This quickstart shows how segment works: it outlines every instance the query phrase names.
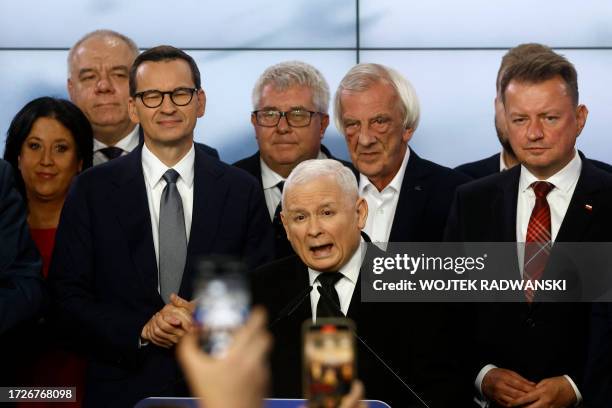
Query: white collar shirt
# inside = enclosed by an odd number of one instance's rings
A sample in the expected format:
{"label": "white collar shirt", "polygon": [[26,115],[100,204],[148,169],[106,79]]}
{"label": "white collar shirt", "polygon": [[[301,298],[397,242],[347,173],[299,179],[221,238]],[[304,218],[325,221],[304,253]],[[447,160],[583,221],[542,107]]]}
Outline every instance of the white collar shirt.
{"label": "white collar shirt", "polygon": [[407,147],[406,152],[399,170],[389,184],[380,192],[365,175],[360,174],[359,189],[360,196],[366,200],[368,205],[368,215],[364,231],[370,238],[372,242],[383,243],[387,243],[389,238],[406,169],[410,156],[410,148]]}
{"label": "white collar shirt", "polygon": [[[133,130],[120,140],[114,146],[122,149],[123,151],[122,155],[126,155],[137,147],[139,143],[139,125],[136,125]],[[97,165],[109,161],[109,160],[100,150],[105,148],[109,146],[101,142],[94,138],[93,143],[93,165]]]}
{"label": "white collar shirt", "polygon": [[[158,159],[144,144],[142,151],[142,164],[145,183],[151,220],[152,232],[157,264],[159,270],[159,221],[160,205],[162,193],[167,183],[162,177],[169,168]],[[182,201],[185,224],[186,237],[189,241],[193,209],[194,164],[195,160],[195,152],[193,144],[187,154],[175,165],[171,167],[179,173],[179,177],[176,184]]]}
{"label": "white collar shirt", "polygon": [[[365,245],[362,237],[359,245],[351,258],[337,273],[341,273],[343,276],[335,285],[336,290],[340,301],[340,307],[343,314],[347,314],[353,294],[355,290],[360,271],[361,266],[363,259]],[[322,272],[308,268],[309,278],[309,283],[313,288],[310,293],[311,308],[313,322],[316,318],[316,309],[320,296],[317,287],[321,285],[317,278]]]}

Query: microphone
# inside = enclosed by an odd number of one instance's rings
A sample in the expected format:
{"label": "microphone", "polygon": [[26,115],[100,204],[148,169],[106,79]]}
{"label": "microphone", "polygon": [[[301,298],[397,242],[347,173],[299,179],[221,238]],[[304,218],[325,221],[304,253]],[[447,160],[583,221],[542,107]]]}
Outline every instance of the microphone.
{"label": "microphone", "polygon": [[277,317],[269,326],[269,329],[273,327],[281,320],[292,315],[310,294],[313,288],[311,285],[306,287],[303,291],[299,293],[299,295],[288,303],[279,313]]}

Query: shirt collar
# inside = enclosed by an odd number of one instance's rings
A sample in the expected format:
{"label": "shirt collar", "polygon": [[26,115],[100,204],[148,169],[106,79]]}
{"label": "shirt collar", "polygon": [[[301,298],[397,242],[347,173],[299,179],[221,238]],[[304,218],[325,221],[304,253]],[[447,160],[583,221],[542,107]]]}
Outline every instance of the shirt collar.
{"label": "shirt collar", "polygon": [[500,163],[499,165],[500,171],[501,172],[502,172],[509,169],[504,159],[504,151],[502,148],[499,159]]}
{"label": "shirt collar", "polygon": [[260,156],[261,173],[263,189],[266,190],[274,187],[280,182],[286,180],[284,178],[270,168]]}
{"label": "shirt collar", "polygon": [[[544,181],[552,183],[555,187],[555,188],[567,193],[574,187],[577,182],[581,172],[582,165],[582,161],[577,151],[574,151],[574,158],[562,169]],[[519,183],[519,191],[524,192],[528,190],[533,182],[540,181],[537,177],[530,172],[524,165],[521,165],[521,171]]]}
{"label": "shirt collar", "polygon": [[[139,135],[138,133],[139,129],[139,125],[136,125],[133,130],[115,144],[114,146],[122,149],[127,152],[131,152],[134,148],[138,146],[139,142]],[[95,152],[110,146],[94,138],[93,143],[93,151]]]}
{"label": "shirt collar", "polygon": [[[356,284],[358,279],[363,258],[364,251],[363,250],[365,242],[361,237],[360,242],[355,252],[348,262],[344,266],[340,268],[339,272],[346,278],[354,284]],[[310,285],[313,286],[317,278],[322,272],[318,271],[308,268]]]}
{"label": "shirt collar", "polygon": [[[142,163],[144,175],[151,188],[153,188],[161,181],[163,174],[170,168],[162,162],[147,148],[146,144],[143,144],[142,153]],[[194,174],[195,150],[193,144],[185,156],[176,164],[172,168],[178,172],[180,177],[187,186],[189,187],[193,186]]]}
{"label": "shirt collar", "polygon": [[[265,190],[276,187],[277,183],[287,180],[271,169],[260,156],[261,173],[263,189]],[[325,159],[328,157],[321,151],[318,152],[317,159]]]}
{"label": "shirt collar", "polygon": [[[394,177],[388,185],[383,189],[382,193],[388,189],[390,189],[397,193],[401,191],[401,187],[402,185],[405,172],[410,155],[410,149],[408,145],[401,165],[398,171]],[[376,188],[366,176],[360,173],[359,191],[360,195],[364,195],[367,190],[373,189],[373,191],[378,191]]]}

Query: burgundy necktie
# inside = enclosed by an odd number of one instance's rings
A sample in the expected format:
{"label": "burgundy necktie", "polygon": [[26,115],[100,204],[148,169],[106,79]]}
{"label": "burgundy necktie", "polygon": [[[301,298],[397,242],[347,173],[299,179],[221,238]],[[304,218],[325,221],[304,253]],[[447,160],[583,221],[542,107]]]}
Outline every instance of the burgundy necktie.
{"label": "burgundy necktie", "polygon": [[[524,260],[523,279],[527,280],[536,281],[542,277],[552,245],[551,226],[551,217],[550,208],[546,198],[547,194],[555,187],[551,183],[539,181],[531,185],[536,197],[535,205],[532,211],[528,226],[525,245]],[[533,301],[534,295],[533,290],[528,288],[524,291],[529,304]]]}

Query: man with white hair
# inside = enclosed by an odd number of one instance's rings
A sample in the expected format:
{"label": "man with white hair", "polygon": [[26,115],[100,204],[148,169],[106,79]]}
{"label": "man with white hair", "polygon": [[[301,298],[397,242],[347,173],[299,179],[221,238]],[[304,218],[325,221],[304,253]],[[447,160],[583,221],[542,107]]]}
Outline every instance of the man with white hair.
{"label": "man with white hair", "polygon": [[[254,155],[238,161],[234,165],[250,173],[259,180],[263,189],[271,221],[275,229],[275,237],[276,259],[293,254],[280,220],[280,200],[284,181],[292,170],[304,160],[319,158],[334,158],[326,147],[320,144],[329,123],[328,108],[330,98],[328,85],[324,77],[315,67],[301,61],[289,61],[274,65],[266,69],[255,84],[252,95],[253,110],[251,117],[259,149]],[[349,167],[350,163],[342,162]]]}
{"label": "man with white hair", "polygon": [[459,185],[469,180],[466,176],[421,158],[407,145],[418,127],[420,111],[418,98],[412,85],[394,69],[378,64],[357,64],[342,79],[335,95],[335,123],[339,131],[344,134],[352,162],[360,173],[359,192],[368,202],[370,213],[364,230],[374,242],[436,242],[442,240],[443,232],[455,189]]}
{"label": "man with white hair", "polygon": [[[262,304],[268,308],[275,344],[271,359],[274,397],[301,397],[301,325],[304,320],[325,317],[347,317],[355,321],[358,335],[365,343],[358,342],[358,377],[364,381],[367,397],[381,399],[396,407],[423,406],[421,399],[430,407],[446,407],[458,401],[448,382],[452,370],[443,356],[446,350],[441,350],[427,337],[406,329],[414,326],[436,337],[445,337],[443,326],[429,314],[430,306],[422,304],[384,303],[367,303],[361,301],[361,269],[369,238],[361,233],[368,215],[368,204],[358,193],[358,187],[354,176],[350,170],[335,160],[305,160],[295,168],[286,180],[282,201],[282,222],[296,255],[277,260],[254,271],[253,288],[254,304]],[[374,247],[367,251],[382,252]],[[418,393],[417,398],[409,388]]]}

